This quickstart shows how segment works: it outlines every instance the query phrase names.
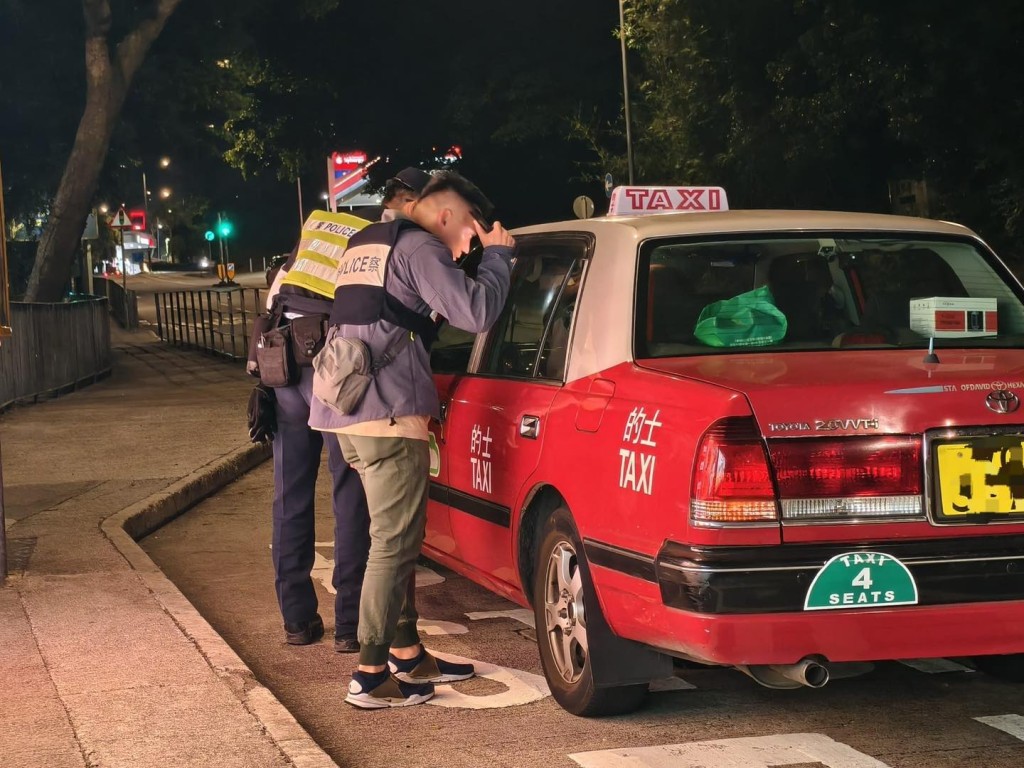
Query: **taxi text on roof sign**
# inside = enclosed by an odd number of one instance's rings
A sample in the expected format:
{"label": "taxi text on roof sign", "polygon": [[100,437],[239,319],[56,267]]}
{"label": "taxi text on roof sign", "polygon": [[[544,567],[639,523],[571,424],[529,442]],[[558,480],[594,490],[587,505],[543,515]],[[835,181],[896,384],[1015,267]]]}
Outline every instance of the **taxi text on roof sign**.
{"label": "taxi text on roof sign", "polygon": [[726,191],[720,187],[689,187],[665,186],[651,187],[623,186],[613,189],[608,216],[623,216],[665,212],[687,211],[691,212],[718,211],[729,210]]}

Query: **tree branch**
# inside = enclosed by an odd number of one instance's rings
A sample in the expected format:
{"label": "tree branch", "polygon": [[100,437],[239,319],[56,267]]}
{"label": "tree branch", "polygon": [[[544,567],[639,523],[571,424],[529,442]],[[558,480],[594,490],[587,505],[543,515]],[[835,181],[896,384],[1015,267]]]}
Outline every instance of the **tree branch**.
{"label": "tree branch", "polygon": [[[117,46],[116,57],[117,67],[125,83],[130,83],[154,40],[158,37],[170,16],[182,0],[156,0],[153,15],[139,23]],[[87,2],[101,2],[106,4],[106,0],[83,0]]]}
{"label": "tree branch", "polygon": [[85,35],[86,40],[97,37],[106,38],[111,28],[112,16],[109,0],[83,0],[83,10],[86,24]]}

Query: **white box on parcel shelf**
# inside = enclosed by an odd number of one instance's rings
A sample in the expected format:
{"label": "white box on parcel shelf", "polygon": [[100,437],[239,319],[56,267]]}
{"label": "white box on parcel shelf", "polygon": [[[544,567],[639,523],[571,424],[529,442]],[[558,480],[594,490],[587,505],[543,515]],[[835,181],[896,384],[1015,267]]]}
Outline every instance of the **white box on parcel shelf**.
{"label": "white box on parcel shelf", "polygon": [[925,336],[939,338],[965,338],[997,335],[998,326],[997,301],[993,298],[930,297],[910,300],[910,329]]}

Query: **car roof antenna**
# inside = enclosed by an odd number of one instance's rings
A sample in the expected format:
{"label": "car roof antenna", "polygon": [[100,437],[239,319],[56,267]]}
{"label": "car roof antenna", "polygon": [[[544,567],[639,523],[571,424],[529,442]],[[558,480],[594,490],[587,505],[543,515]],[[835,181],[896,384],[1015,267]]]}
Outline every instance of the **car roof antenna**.
{"label": "car roof antenna", "polygon": [[937,364],[941,362],[934,351],[934,336],[930,336],[929,341],[928,352],[925,356],[923,362],[927,364]]}

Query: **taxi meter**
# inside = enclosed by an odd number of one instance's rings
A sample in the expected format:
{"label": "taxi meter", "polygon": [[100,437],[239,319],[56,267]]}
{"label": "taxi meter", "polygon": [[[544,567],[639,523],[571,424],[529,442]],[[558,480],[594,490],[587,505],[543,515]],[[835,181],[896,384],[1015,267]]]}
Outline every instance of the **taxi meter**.
{"label": "taxi meter", "polygon": [[612,192],[608,216],[622,216],[669,212],[692,212],[723,211],[729,208],[726,192],[722,187],[630,186],[616,187]]}
{"label": "taxi meter", "polygon": [[910,328],[923,335],[939,338],[964,338],[996,335],[998,328],[997,299],[991,298],[929,297],[910,301]]}

